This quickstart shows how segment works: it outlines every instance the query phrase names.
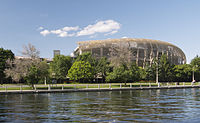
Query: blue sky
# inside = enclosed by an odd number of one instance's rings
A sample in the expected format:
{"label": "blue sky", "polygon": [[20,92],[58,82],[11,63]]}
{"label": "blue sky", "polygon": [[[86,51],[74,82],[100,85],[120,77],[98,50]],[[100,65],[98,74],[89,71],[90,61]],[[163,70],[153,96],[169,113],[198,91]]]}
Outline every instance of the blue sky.
{"label": "blue sky", "polygon": [[53,50],[61,50],[61,54],[68,55],[77,47],[76,41],[108,39],[127,37],[132,38],[141,38],[161,40],[169,42],[181,48],[185,52],[188,62],[197,55],[200,55],[200,0],[0,0],[0,46],[6,49],[10,49],[17,55],[21,55],[22,46],[30,43],[36,46],[40,51],[40,57],[53,58]]}

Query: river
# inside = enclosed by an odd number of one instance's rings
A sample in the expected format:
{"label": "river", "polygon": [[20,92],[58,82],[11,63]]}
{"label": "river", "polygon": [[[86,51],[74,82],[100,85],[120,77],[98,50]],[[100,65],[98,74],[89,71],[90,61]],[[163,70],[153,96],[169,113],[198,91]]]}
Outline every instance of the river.
{"label": "river", "polygon": [[196,88],[188,89],[173,89],[143,90],[121,91],[92,92],[84,92],[62,93],[29,94],[16,94],[0,95],[0,122],[18,122],[16,123],[28,122],[70,122],[122,122],[126,123],[131,122],[193,122],[200,122],[200,89]]}

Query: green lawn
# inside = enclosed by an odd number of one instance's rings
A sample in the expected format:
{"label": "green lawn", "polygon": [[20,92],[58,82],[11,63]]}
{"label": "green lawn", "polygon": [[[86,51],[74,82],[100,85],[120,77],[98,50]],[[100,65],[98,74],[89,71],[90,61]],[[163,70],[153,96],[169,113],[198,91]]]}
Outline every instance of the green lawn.
{"label": "green lawn", "polygon": [[[89,83],[84,84],[80,83],[72,84],[56,84],[50,85],[51,86],[51,89],[73,89],[77,88],[75,89],[93,88],[120,88],[120,87],[124,88],[127,87],[125,88],[134,87],[149,87],[150,83],[146,82],[137,82],[133,83],[126,83],[126,86],[125,83],[112,83],[111,85],[109,84],[95,84],[97,83],[93,84]],[[0,85],[0,90],[19,90],[21,89],[20,86],[22,86],[22,91],[23,90],[32,90],[32,87],[26,85],[16,84],[2,84],[4,85]],[[40,84],[36,84],[35,87],[36,85],[37,90],[47,90],[49,86],[49,85]],[[160,83],[161,86],[168,86],[166,85],[173,86],[171,85],[175,86],[177,84],[174,82],[172,83]],[[151,82],[151,86],[153,87],[154,86],[158,86],[158,84]],[[191,85],[191,82],[186,82],[185,85]],[[180,82],[179,85],[184,85],[184,83],[182,82]],[[192,85],[199,85],[199,83],[195,83]]]}

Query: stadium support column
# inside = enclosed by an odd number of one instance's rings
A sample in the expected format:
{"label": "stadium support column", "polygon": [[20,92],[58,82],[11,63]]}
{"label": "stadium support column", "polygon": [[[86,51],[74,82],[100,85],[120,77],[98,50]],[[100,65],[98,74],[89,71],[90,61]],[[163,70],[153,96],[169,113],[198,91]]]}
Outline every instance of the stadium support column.
{"label": "stadium support column", "polygon": [[144,49],[144,57],[143,64],[143,68],[144,68],[146,64],[147,54],[147,49]]}
{"label": "stadium support column", "polygon": [[100,51],[100,56],[103,57],[103,48],[101,46]]}
{"label": "stadium support column", "polygon": [[153,59],[153,48],[151,42],[150,44],[151,48],[150,55],[150,65],[152,65]]}
{"label": "stadium support column", "polygon": [[82,50],[80,48],[79,50],[79,54],[81,55],[82,54]]}
{"label": "stadium support column", "polygon": [[139,49],[137,49],[137,56],[136,63],[138,66],[139,58]]}

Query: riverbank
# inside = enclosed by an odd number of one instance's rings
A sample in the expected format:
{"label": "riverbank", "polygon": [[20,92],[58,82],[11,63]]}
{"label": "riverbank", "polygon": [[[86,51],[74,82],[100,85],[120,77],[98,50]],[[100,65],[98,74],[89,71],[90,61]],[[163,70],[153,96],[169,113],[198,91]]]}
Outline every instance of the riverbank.
{"label": "riverbank", "polygon": [[192,88],[200,88],[200,85],[170,85],[170,86],[168,85],[162,86],[158,84],[158,86],[151,86],[151,85],[144,87],[141,86],[137,87],[132,87],[131,85],[128,87],[122,87],[121,83],[119,88],[111,88],[111,84],[110,87],[106,88],[100,88],[100,84],[98,87],[99,88],[77,88],[69,89],[65,89],[63,85],[61,89],[52,89],[51,90],[49,85],[47,90],[42,89],[38,89],[36,88],[33,90],[21,90],[23,89],[19,90],[0,90],[0,94],[21,94],[38,93],[58,93],[75,92],[95,92],[100,91],[98,92],[103,91],[115,91],[132,90],[142,90],[159,89],[175,89]]}

